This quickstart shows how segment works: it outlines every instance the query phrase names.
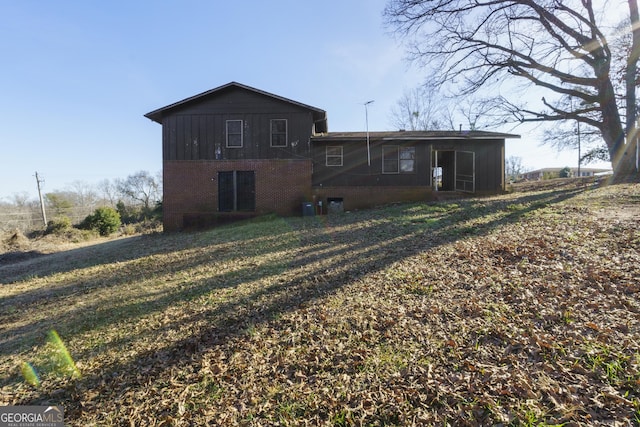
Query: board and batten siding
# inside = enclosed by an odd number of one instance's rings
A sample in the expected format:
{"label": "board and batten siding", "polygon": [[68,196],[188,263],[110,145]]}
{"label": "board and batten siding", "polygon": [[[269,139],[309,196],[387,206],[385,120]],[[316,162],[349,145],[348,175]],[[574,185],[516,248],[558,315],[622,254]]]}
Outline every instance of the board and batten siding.
{"label": "board and batten siding", "polygon": [[[311,113],[293,113],[244,114],[190,115],[178,114],[163,118],[163,159],[168,160],[212,160],[271,159],[308,157],[309,147],[309,139],[311,135]],[[226,130],[226,120],[242,120],[243,128],[243,140],[242,147],[227,147]],[[271,147],[271,120],[282,119],[287,120],[287,145],[283,147]]]}
{"label": "board and batten siding", "polygon": [[[369,153],[367,153],[366,141],[330,141],[324,142],[314,141],[313,153],[314,165],[314,186],[430,186],[429,146],[424,144],[404,141],[378,141],[370,141]],[[415,147],[415,156],[414,171],[410,173],[382,173],[383,148],[388,146],[407,147]],[[326,148],[335,146],[341,146],[343,151],[343,166],[326,166]],[[367,163],[370,156],[370,165]]]}
{"label": "board and batten siding", "polygon": [[475,192],[484,193],[492,193],[499,192],[504,190],[504,140],[500,139],[493,140],[483,139],[484,140],[435,142],[431,145],[433,150],[444,151],[461,151],[474,153],[475,167]]}
{"label": "board and batten siding", "polygon": [[[329,186],[336,187],[345,187],[354,186],[399,187],[432,186],[432,154],[434,150],[449,152],[452,160],[456,151],[473,152],[475,169],[475,192],[496,192],[504,189],[504,140],[485,140],[467,141],[463,140],[441,141],[370,140],[370,152],[371,166],[367,161],[367,150],[365,141],[334,141],[320,142],[315,139],[313,150],[314,169],[313,185],[317,187]],[[415,158],[414,171],[410,173],[382,173],[382,152],[384,146],[415,147]],[[343,166],[326,166],[326,146],[341,146],[343,150]],[[455,172],[452,166],[446,171],[451,175],[450,179],[453,183]]]}
{"label": "board and batten siding", "polygon": [[[302,107],[258,94],[240,90],[229,90],[210,99],[206,99],[179,109],[163,118],[163,160],[224,160],[308,158],[310,147],[310,139],[314,125],[312,112]],[[226,120],[242,120],[243,139],[242,148],[227,147],[226,130]],[[275,119],[287,119],[287,145],[283,147],[271,147],[271,121]]]}

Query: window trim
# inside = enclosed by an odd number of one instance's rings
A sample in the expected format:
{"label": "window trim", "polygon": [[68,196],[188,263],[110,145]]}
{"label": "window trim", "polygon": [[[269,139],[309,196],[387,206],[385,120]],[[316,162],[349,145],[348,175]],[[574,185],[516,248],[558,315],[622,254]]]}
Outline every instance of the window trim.
{"label": "window trim", "polygon": [[[387,145],[382,145],[382,174],[412,174],[416,172],[416,157],[415,159],[416,148],[413,146]],[[402,171],[401,165],[403,161],[405,162],[409,161],[413,162],[413,166],[411,171]],[[403,150],[413,150],[413,159],[402,159],[401,154]],[[396,160],[396,166],[395,170],[391,171],[385,170],[385,166],[387,162],[392,160]],[[395,154],[394,159],[389,158],[385,158],[385,149],[394,149]]]}
{"label": "window trim", "polygon": [[[231,120],[226,120],[226,128],[225,126],[226,133],[225,138],[226,136],[226,147],[229,148],[243,148],[244,132],[244,124],[243,120],[239,119],[229,119]],[[230,134],[229,130],[229,126],[231,122],[240,122],[240,145],[230,145],[229,142],[229,138]],[[238,133],[233,133],[230,135],[238,135]]]}
{"label": "window trim", "polygon": [[[344,155],[343,146],[326,146],[325,149],[325,166],[328,167],[342,167],[343,165],[343,161]],[[329,149],[331,148],[335,149],[339,148],[340,149],[340,153],[339,155],[335,154],[329,154]],[[329,160],[330,158],[334,159],[338,159],[340,160],[339,164],[329,164]]]}
{"label": "window trim", "polygon": [[[411,174],[415,173],[416,163],[416,147],[412,146],[401,146],[398,153],[398,159],[399,163],[398,167],[399,173],[404,174]],[[413,153],[413,157],[409,159],[403,159],[402,154],[403,150],[407,151],[411,150]],[[405,163],[411,161],[412,167],[410,171],[403,171],[402,166],[404,160]]]}
{"label": "window trim", "polygon": [[[399,174],[399,162],[400,150],[398,145],[382,145],[382,174]],[[385,149],[395,149],[395,151],[396,169],[393,171],[389,171],[385,170],[385,166],[388,160],[392,159],[385,159]]]}
{"label": "window trim", "polygon": [[[270,122],[270,146],[276,148],[288,147],[288,120],[286,119],[271,119]],[[279,133],[274,132],[274,122],[276,122],[277,121],[284,121],[285,125],[285,127],[284,136],[285,136],[283,145],[274,145],[274,135],[282,135],[282,133],[277,132]]]}

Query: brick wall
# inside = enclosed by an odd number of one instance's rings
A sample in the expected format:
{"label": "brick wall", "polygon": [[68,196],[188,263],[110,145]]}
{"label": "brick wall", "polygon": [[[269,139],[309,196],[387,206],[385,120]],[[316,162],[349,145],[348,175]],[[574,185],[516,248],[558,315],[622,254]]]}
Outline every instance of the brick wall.
{"label": "brick wall", "polygon": [[175,231],[184,228],[186,219],[189,224],[205,225],[220,222],[235,216],[247,217],[246,213],[236,213],[218,212],[218,184],[217,177],[219,171],[254,171],[256,183],[256,210],[253,215],[276,213],[284,216],[301,214],[302,202],[311,200],[311,184],[312,164],[310,160],[287,160],[274,159],[268,160],[200,161],[165,161],[163,167],[163,195],[164,227],[165,231]]}
{"label": "brick wall", "polygon": [[426,186],[399,187],[395,186],[365,186],[357,187],[313,187],[313,199],[316,206],[318,201],[323,201],[323,209],[326,213],[327,199],[332,198],[342,198],[344,210],[362,209],[375,207],[391,203],[402,202],[431,201],[435,199],[434,193],[430,187]]}

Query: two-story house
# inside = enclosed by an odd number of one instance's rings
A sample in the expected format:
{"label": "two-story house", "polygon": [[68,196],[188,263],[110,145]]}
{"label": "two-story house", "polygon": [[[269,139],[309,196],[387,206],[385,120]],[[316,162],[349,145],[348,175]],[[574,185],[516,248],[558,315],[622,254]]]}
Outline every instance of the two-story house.
{"label": "two-story house", "polygon": [[363,208],[391,202],[430,200],[436,191],[453,191],[477,193],[498,193],[504,189],[504,140],[518,135],[478,131],[462,132],[449,131],[401,132],[328,132],[327,116],[324,110],[237,83],[233,82],[150,112],[146,117],[162,125],[164,227],[166,231],[216,224],[227,220],[269,213],[284,215],[301,214],[303,203],[312,203],[314,208],[337,202],[345,209]]}

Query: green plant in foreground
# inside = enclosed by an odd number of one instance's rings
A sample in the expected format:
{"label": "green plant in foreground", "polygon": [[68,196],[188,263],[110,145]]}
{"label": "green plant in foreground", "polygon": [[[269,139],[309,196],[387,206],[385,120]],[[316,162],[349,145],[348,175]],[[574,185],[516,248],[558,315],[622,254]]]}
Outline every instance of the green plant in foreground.
{"label": "green plant in foreground", "polygon": [[632,415],[633,415],[633,421],[635,426],[640,426],[640,400],[638,399],[634,399],[633,404],[634,402],[634,407],[635,409]]}
{"label": "green plant in foreground", "polygon": [[279,416],[281,422],[285,422],[288,420],[293,420],[304,416],[306,411],[304,406],[300,403],[293,401],[285,401],[280,403],[277,409]]}
{"label": "green plant in foreground", "polygon": [[344,409],[341,410],[341,411],[334,415],[333,416],[331,420],[334,426],[345,426],[349,425],[348,415],[348,411]]}
{"label": "green plant in foreground", "polygon": [[48,342],[52,349],[52,354],[50,355],[55,371],[59,373],[68,375],[73,378],[80,378],[80,372],[61,338],[55,330],[50,330],[48,333]]}
{"label": "green plant in foreground", "polygon": [[562,322],[568,325],[574,322],[572,313],[570,309],[567,310],[563,311],[561,316]]}
{"label": "green plant in foreground", "polygon": [[38,387],[40,384],[40,380],[35,369],[31,364],[27,362],[23,362],[21,365],[21,372],[26,382],[35,387]]}
{"label": "green plant in foreground", "polygon": [[[48,352],[46,356],[46,370],[61,375],[65,375],[74,378],[79,378],[81,374],[60,336],[55,330],[50,330],[47,334],[47,340]],[[32,364],[28,362],[23,362],[20,367],[22,375],[26,382],[35,387],[39,386],[41,382],[38,373]]]}
{"label": "green plant in foreground", "polygon": [[514,203],[506,205],[506,210],[508,211],[515,212],[520,211],[526,209],[526,205],[522,204],[523,203],[513,204]]}
{"label": "green plant in foreground", "polygon": [[591,344],[587,348],[583,358],[586,367],[595,372],[600,371],[611,385],[624,381],[625,373],[629,366],[629,357],[619,353],[604,345],[600,345]]}

